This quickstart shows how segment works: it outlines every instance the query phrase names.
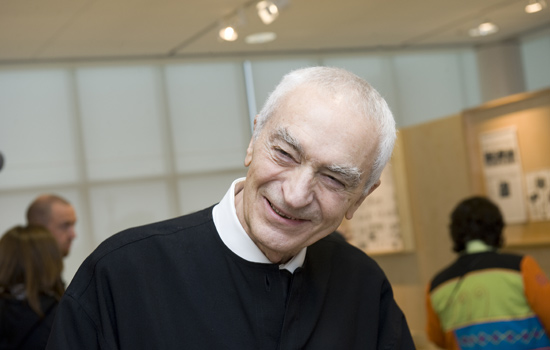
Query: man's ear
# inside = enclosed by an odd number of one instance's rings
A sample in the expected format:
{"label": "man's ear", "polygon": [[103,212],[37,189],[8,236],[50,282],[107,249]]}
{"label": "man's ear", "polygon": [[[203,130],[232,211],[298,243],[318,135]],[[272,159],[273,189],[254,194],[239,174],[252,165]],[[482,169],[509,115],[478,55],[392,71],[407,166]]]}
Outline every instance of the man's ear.
{"label": "man's ear", "polygon": [[254,136],[252,136],[247,149],[245,158],[244,163],[245,167],[247,167],[251,164],[253,156],[253,152]]}
{"label": "man's ear", "polygon": [[254,132],[256,128],[256,124],[258,116],[257,114],[254,119],[253,127],[253,131],[252,136],[247,149],[244,163],[245,167],[248,167],[250,164],[252,160],[253,152],[254,136]]}
{"label": "man's ear", "polygon": [[367,197],[377,188],[380,186],[381,182],[379,179],[376,183],[371,186],[367,193],[362,194],[360,198],[348,209],[345,215],[345,216],[347,220],[352,220],[353,216],[356,211]]}

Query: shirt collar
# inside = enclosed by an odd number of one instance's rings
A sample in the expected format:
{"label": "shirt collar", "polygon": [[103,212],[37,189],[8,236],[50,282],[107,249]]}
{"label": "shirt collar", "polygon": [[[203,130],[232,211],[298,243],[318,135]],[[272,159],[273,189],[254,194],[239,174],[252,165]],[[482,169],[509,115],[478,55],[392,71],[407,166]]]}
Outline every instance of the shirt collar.
{"label": "shirt collar", "polygon": [[477,239],[469,241],[466,244],[466,253],[469,254],[485,252],[489,251],[493,251],[496,249],[495,248],[487,244],[484,241]]}
{"label": "shirt collar", "polygon": [[[236,185],[246,179],[240,178],[233,182],[223,198],[213,209],[213,217],[214,223],[219,235],[223,242],[229,249],[242,258],[250,262],[272,264],[255,244],[245,231],[237,217],[234,200],[236,193]],[[293,273],[295,269],[302,266],[305,259],[307,247],[305,247],[287,263],[278,265],[280,269],[286,269]]]}

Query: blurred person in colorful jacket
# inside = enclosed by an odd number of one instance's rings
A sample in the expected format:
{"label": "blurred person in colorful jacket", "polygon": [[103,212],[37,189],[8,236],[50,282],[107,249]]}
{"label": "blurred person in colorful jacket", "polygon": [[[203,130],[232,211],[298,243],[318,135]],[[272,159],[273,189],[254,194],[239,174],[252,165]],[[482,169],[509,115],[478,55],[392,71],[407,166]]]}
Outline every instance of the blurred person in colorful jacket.
{"label": "blurred person in colorful jacket", "polygon": [[498,207],[485,197],[471,197],[458,204],[451,215],[450,233],[454,244],[453,250],[459,254],[457,260],[437,274],[428,285],[426,302],[427,312],[427,335],[432,342],[444,349],[550,349],[550,282],[535,260],[531,256],[502,253],[497,250],[503,245],[502,231],[504,226],[503,217]]}

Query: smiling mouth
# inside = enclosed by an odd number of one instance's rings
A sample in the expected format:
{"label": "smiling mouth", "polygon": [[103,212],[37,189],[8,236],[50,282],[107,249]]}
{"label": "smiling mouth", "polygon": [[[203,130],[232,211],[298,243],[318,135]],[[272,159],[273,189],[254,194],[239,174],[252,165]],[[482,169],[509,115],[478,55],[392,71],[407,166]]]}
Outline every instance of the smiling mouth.
{"label": "smiling mouth", "polygon": [[281,212],[276,208],[274,206],[270,201],[269,204],[273,210],[275,212],[280,216],[286,219],[288,219],[298,221],[299,219],[291,217]]}

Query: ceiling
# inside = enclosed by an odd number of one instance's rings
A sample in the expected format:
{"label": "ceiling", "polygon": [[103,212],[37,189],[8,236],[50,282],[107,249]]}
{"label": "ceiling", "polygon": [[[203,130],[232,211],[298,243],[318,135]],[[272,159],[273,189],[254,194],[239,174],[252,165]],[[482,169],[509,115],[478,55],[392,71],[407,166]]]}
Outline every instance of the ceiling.
{"label": "ceiling", "polygon": [[[302,53],[398,49],[416,47],[483,44],[504,40],[550,27],[550,6],[535,14],[526,14],[523,9],[529,0],[286,0],[278,19],[269,25],[263,25],[256,13],[255,6],[258,0],[0,0],[0,64],[24,62],[40,62],[73,60],[184,57],[197,57]],[[239,19],[239,38],[233,42],[223,42],[216,36],[222,21],[233,21]],[[490,20],[499,26],[500,32],[486,37],[470,38],[467,34],[468,30],[483,20]],[[244,38],[249,34],[266,31],[276,32],[278,38],[270,43],[251,45],[245,43]]]}

